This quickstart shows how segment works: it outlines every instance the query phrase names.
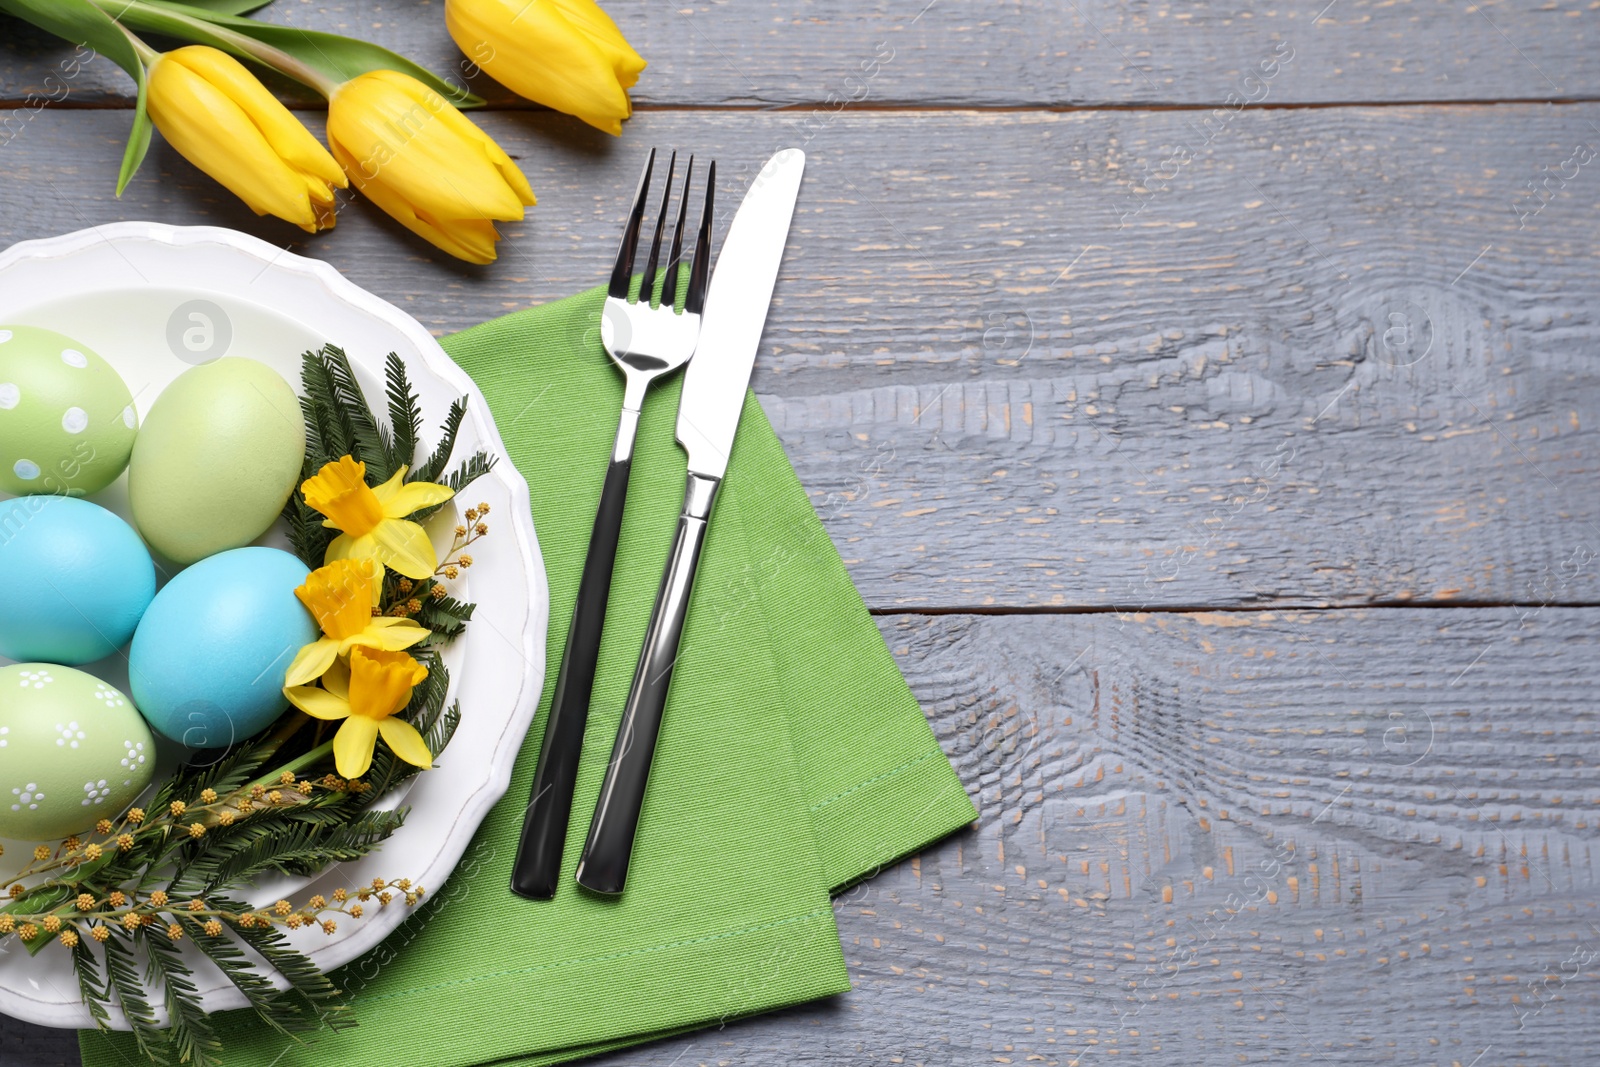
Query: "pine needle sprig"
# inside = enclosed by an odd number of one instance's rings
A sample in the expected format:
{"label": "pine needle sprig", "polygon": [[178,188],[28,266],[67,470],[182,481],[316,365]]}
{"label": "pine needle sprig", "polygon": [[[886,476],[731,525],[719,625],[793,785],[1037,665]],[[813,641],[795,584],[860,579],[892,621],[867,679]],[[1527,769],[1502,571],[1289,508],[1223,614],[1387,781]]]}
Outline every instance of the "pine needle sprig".
{"label": "pine needle sprig", "polygon": [[[361,918],[366,908],[387,906],[397,897],[414,906],[425,892],[405,879],[336,891],[332,896],[256,909],[236,901],[237,891],[267,872],[304,874],[367,855],[403,824],[407,811],[371,809],[380,792],[369,779],[347,781],[329,773],[306,778],[331,761],[331,742],[306,749],[304,741],[279,729],[208,766],[181,768],[147,803],[53,848],[38,845],[29,864],[0,886],[12,896],[0,909],[0,939],[16,936],[31,954],[58,942],[70,950],[81,994],[98,1026],[109,1026],[111,1006],[120,1006],[144,1055],[156,1062],[211,1067],[219,1062],[220,1042],[204,1011],[192,967],[180,945],[190,939],[244,995],[265,1024],[290,1035],[351,1023],[332,984],[280,931],[315,926],[332,935],[338,917]],[[456,708],[442,709],[449,678],[435,653],[426,653],[437,672],[404,713],[422,729],[432,752],[442,752],[456,718]],[[275,970],[289,987],[279,993],[270,977]],[[157,990],[164,1020],[150,1000],[149,989]],[[291,712],[306,727],[312,720]],[[103,972],[94,949],[103,952]]]}
{"label": "pine needle sprig", "polygon": [[411,389],[404,362],[393,352],[386,359],[386,383],[390,428],[384,434],[388,441],[387,449],[391,465],[391,472],[401,466],[413,466],[422,427],[422,418],[418,397]]}
{"label": "pine needle sprig", "polygon": [[146,1058],[158,1063],[163,1063],[170,1046],[167,1033],[159,1027],[154,1011],[147,998],[145,988],[127,934],[112,933],[104,943],[104,948],[109,987],[115,992],[117,1001],[134,1035],[137,1045]]}
{"label": "pine needle sprig", "polygon": [[[80,993],[96,1025],[106,1029],[119,1008],[144,1056],[154,1062],[216,1067],[222,1051],[219,1036],[204,1010],[191,953],[205,957],[236,987],[264,1024],[289,1037],[355,1025],[341,993],[284,931],[315,928],[332,935],[339,919],[359,920],[367,909],[419,904],[425,891],[402,877],[257,908],[241,899],[254,882],[268,874],[301,876],[368,856],[404,824],[409,808],[379,809],[374,804],[420,771],[380,745],[361,780],[336,776],[332,747],[318,721],[291,710],[277,725],[203,762],[180,767],[137,806],[53,847],[40,844],[19,872],[0,872],[0,952],[12,936],[32,955],[57,944],[70,952]],[[467,410],[465,398],[451,405],[441,439],[420,466],[410,470],[421,446],[422,413],[403,361],[391,354],[385,365],[385,416],[370,407],[344,351],[327,346],[303,356],[301,406],[308,435],[303,477],[347,454],[364,463],[374,486],[406,467],[408,480],[442,481],[458,491],[493,468],[493,458],[478,452],[445,475]],[[487,533],[488,503],[469,507],[435,575],[419,580],[388,573],[376,611],[417,620],[441,642],[460,634],[476,608],[445,587],[474,563],[468,550]],[[436,762],[451,742],[462,713],[449,699],[450,676],[435,645],[424,643],[411,652],[429,671],[399,715],[417,729]],[[334,534],[297,491],[283,510],[294,550],[309,568],[321,567]]]}
{"label": "pine needle sprig", "polygon": [[168,1019],[166,1036],[178,1062],[185,1064],[220,1064],[221,1042],[202,1004],[193,979],[193,971],[182,957],[175,942],[166,932],[153,933],[146,927],[134,933],[134,940],[146,949],[148,983],[162,990]]}
{"label": "pine needle sprig", "polygon": [[108,982],[101,979],[99,964],[85,940],[75,936],[71,948],[76,976],[82,1001],[88,1007],[97,1027],[107,1029],[110,1023],[108,1008],[110,997]]}
{"label": "pine needle sprig", "polygon": [[[325,465],[347,455],[366,466],[366,482],[375,487],[407,467],[406,481],[443,483],[458,493],[494,469],[496,458],[485,452],[476,452],[447,473],[467,410],[466,397],[452,402],[442,426],[440,439],[424,461],[414,464],[421,445],[423,418],[419,398],[410,381],[404,361],[392,352],[386,359],[384,399],[387,420],[378,419],[344,350],[329,344],[302,356],[302,410],[306,425],[307,449],[300,482],[312,477]],[[400,582],[392,572],[387,576],[381,612],[414,618],[443,641],[459,636],[472,615],[473,605],[450,595],[437,578]],[[293,492],[283,511],[293,552],[311,569],[322,567],[336,532],[323,525],[323,516],[307,505],[301,492]],[[410,520],[422,523],[448,504],[441,504],[414,512]]]}
{"label": "pine needle sprig", "polygon": [[[259,957],[287,980],[292,1000],[308,1006],[325,1026],[337,1030],[355,1024],[347,1003],[341,999],[340,990],[308,958],[291,947],[282,932],[274,926],[253,924],[247,928],[236,925],[232,932]],[[213,898],[213,903],[232,912],[240,913],[249,912],[248,906],[228,898]]]}
{"label": "pine needle sprig", "polygon": [[416,471],[419,480],[438,482],[453,452],[458,435],[466,413],[466,400],[463,398],[452,403],[442,426],[441,438],[433,453]]}
{"label": "pine needle sprig", "polygon": [[201,920],[180,915],[180,925],[200,951],[205,954],[244,996],[259,1018],[278,1033],[299,1040],[299,1035],[316,1031],[322,1024],[315,1015],[306,1011],[306,1001],[281,992],[258,970],[238,942],[228,939],[220,933],[212,935]]}

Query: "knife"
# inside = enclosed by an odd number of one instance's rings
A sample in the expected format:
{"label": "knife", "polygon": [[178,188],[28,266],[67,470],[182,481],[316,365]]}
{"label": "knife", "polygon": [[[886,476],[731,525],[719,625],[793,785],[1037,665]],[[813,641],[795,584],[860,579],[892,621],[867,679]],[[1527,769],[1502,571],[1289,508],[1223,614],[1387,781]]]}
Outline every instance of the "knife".
{"label": "knife", "polygon": [[691,596],[695,572],[717,492],[724,477],[781,260],[805,164],[804,152],[785,148],[767,162],[750,187],[730,227],[710,284],[698,344],[683,383],[675,437],[688,455],[686,491],[673,545],[648,627],[612,753],[576,876],[578,884],[600,894],[623,892],[654,753]]}

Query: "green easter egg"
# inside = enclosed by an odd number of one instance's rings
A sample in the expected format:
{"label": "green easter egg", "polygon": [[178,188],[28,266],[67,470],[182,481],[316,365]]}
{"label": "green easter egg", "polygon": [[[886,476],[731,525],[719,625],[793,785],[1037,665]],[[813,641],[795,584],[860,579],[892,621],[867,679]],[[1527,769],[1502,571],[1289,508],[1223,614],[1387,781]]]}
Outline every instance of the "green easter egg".
{"label": "green easter egg", "polygon": [[189,564],[217,553],[250,544],[272,525],[299,481],[305,448],[304,422],[297,397],[285,380],[269,366],[249,359],[224,358],[187,370],[164,390],[149,410],[133,451],[129,474],[130,502],[136,526],[152,548],[176,563]]}
{"label": "green easter egg", "polygon": [[98,492],[117,478],[128,464],[138,425],[130,391],[116,370],[97,354],[67,336],[37,327],[0,325],[0,489],[16,495],[54,494],[82,496]]}
{"label": "green easter egg", "polygon": [[29,841],[56,841],[92,827],[99,819],[118,817],[151,782],[155,765],[154,739],[147,725],[124,694],[90,674],[54,664],[28,663],[0,667],[0,837]]}

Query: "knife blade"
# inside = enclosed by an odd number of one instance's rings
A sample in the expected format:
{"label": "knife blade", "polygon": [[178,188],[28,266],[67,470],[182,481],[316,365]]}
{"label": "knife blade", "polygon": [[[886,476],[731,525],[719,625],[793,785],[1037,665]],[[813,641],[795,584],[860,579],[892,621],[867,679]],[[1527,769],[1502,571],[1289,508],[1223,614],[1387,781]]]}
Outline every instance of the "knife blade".
{"label": "knife blade", "polygon": [[756,177],[731,225],[711,281],[700,338],[683,383],[676,437],[688,454],[688,471],[719,479],[724,476],[781,260],[804,168],[805,154],[796,148],[775,153]]}
{"label": "knife blade", "polygon": [[683,508],[576,876],[577,883],[594,892],[613,895],[623,891],[701,550],[717,492],[725,476],[800,187],[806,156],[799,149],[784,149],[769,160],[752,183],[730,227],[711,280],[698,344],[683,384],[676,435],[687,454],[687,478]]}

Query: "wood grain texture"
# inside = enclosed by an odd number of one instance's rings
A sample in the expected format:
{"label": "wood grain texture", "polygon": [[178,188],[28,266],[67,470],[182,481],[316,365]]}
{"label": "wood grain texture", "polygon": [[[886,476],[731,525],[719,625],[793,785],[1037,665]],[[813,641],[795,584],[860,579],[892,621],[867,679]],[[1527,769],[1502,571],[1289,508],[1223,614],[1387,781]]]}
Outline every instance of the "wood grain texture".
{"label": "wood grain texture", "polygon": [[[1600,341],[1600,158],[1554,180],[1575,150],[1600,152],[1600,105],[1559,107],[1404,108],[1242,112],[1202,147],[1190,113],[844,115],[810,140],[808,175],[754,384],[863,593],[874,608],[1066,609],[1413,602],[1575,604],[1598,602],[1600,370],[1592,355]],[[0,152],[0,244],[123,217],[233,226],[326,260],[441,333],[594,285],[612,258],[618,211],[636,178],[637,152],[601,136],[570,138],[552,116],[494,113],[484,123],[521,160],[542,200],[525,224],[509,227],[502,262],[485,270],[455,264],[358,202],[321,238],[254,216],[162,145],[120,203],[109,196],[125,114],[85,110],[36,116]],[[691,147],[721,159],[723,224],[758,161],[793,135],[782,115],[652,113],[636,119],[635,142]]]}
{"label": "wood grain texture", "polygon": [[[1294,54],[1292,76],[1271,80],[1262,101],[1300,103],[1593,98],[1600,95],[1600,59],[1592,6],[1585,0],[1512,0],[1478,6],[1417,0],[1298,0],[1254,10],[1209,0],[1196,3],[1031,0],[1002,4],[917,0],[870,3],[828,0],[798,6],[776,0],[675,4],[622,0],[606,5],[651,64],[633,95],[639,107],[708,106],[755,107],[811,105],[843,100],[878,106],[1007,106],[1208,105],[1225,103],[1231,93],[1257,100],[1260,63],[1282,46]],[[442,3],[405,4],[387,0],[279,0],[261,13],[269,21],[363,37],[402,52],[458,82],[472,70],[443,28]],[[42,35],[7,20],[0,23],[0,100],[56,99],[62,83],[50,80],[64,53]],[[99,62],[71,81],[69,101],[76,106],[125,105],[130,86],[111,64]],[[470,81],[498,104],[518,103],[503,90],[479,76]]]}
{"label": "wood grain texture", "polygon": [[[1600,1058],[1600,760],[1596,746],[1600,381],[1600,105],[1508,106],[1506,102],[1600,99],[1593,0],[1514,0],[1476,6],[1403,0],[1311,0],[1266,9],[1093,0],[912,4],[615,3],[609,6],[651,61],[624,141],[535,110],[480,116],[530,174],[541,202],[488,270],[451,263],[359,202],[318,240],[253,216],[160,143],[123,201],[109,195],[127,121],[126,85],[105,64],[50,82],[66,50],[0,19],[0,102],[23,105],[0,115],[0,245],[129,217],[230,226],[325,260],[441,333],[591,286],[603,276],[645,144],[716,153],[724,176],[722,227],[756,164],[777,146],[803,144],[811,164],[754,384],[801,477],[983,816],[973,828],[847,892],[836,906],[855,989],[850,995],[599,1059],[622,1065],[1327,1064],[1588,1065]],[[270,18],[373,38],[458,77],[460,59],[431,0],[277,0]],[[0,1067],[77,1064],[74,1036],[0,1021]],[[497,108],[526,108],[478,78]]]}
{"label": "wood grain texture", "polygon": [[[1128,1062],[1159,1064],[1587,1064],[1600,1048],[1600,760],[1596,760],[1593,647],[1600,609],[1552,609],[1530,620],[1509,609],[1310,611],[1020,617],[887,617],[879,624],[982,814],[975,827],[845,893],[835,902],[855,989],[846,997],[600,1059],[599,1064],[1080,1064]],[[62,1039],[30,1029],[15,1064],[71,1062]]]}

